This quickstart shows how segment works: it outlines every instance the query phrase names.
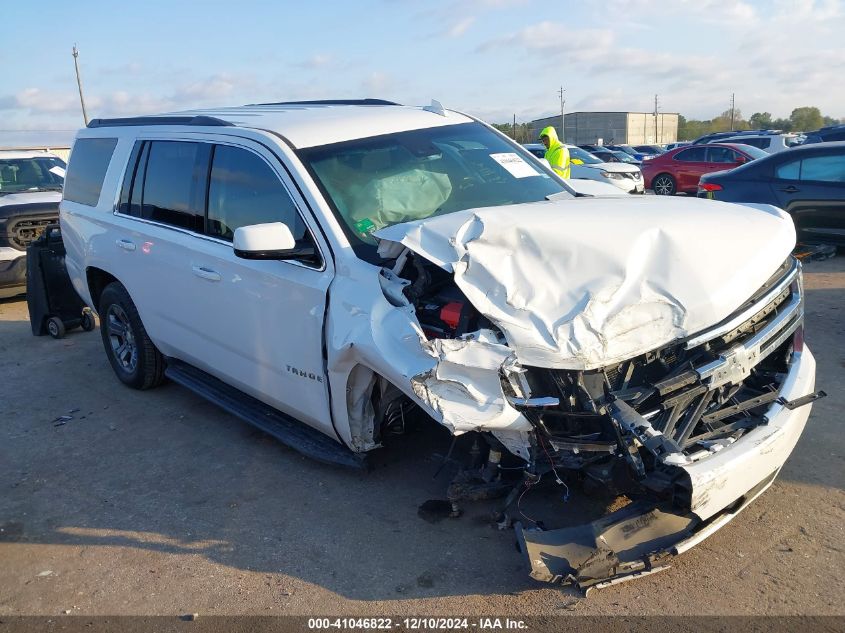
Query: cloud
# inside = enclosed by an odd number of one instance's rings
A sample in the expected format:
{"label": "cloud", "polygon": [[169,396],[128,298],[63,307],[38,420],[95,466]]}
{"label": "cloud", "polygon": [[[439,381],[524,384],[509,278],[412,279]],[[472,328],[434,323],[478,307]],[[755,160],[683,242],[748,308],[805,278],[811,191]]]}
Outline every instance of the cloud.
{"label": "cloud", "polygon": [[33,113],[50,113],[65,112],[79,107],[78,96],[74,97],[73,93],[66,93],[46,92],[38,88],[32,87],[23,90],[13,95],[0,96],[0,109],[7,110],[12,110],[16,109],[27,110]]}
{"label": "cloud", "polygon": [[615,39],[612,31],[605,29],[571,29],[562,24],[549,21],[544,21],[526,27],[514,33],[486,41],[479,45],[476,50],[482,53],[493,51],[498,49],[519,50],[530,53],[541,52],[548,58],[553,57],[557,59],[567,56],[571,59],[576,57],[580,59],[596,49],[608,49]]}
{"label": "cloud", "polygon": [[362,82],[361,86],[366,97],[382,97],[393,85],[393,81],[391,77],[385,73],[378,71],[372,71]]}
{"label": "cloud", "polygon": [[334,62],[334,58],[331,54],[320,53],[314,55],[308,59],[298,64],[299,67],[311,70],[315,70],[327,67]]}
{"label": "cloud", "polygon": [[473,15],[462,19],[453,25],[447,32],[448,36],[454,38],[462,36],[470,27],[474,23],[476,19]]}

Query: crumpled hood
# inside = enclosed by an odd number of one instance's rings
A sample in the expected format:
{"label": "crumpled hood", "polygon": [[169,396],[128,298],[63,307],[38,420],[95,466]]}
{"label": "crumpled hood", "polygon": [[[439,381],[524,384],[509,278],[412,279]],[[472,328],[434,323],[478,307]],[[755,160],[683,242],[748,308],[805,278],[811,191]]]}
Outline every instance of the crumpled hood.
{"label": "crumpled hood", "polygon": [[[380,239],[399,243],[454,274],[456,283],[471,303],[501,329],[519,361],[526,365],[585,370],[614,364],[711,327],[730,315],[762,286],[790,253],[795,243],[794,225],[788,215],[775,207],[764,205],[746,206],[693,198],[683,199],[649,197],[625,199],[583,198],[468,210],[387,227],[374,233]],[[384,242],[381,251],[391,248]]]}

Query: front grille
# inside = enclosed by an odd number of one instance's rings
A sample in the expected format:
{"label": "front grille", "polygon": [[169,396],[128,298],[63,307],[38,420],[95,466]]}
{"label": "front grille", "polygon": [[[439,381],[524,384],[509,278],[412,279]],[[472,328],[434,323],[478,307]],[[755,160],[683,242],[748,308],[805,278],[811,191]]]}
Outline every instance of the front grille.
{"label": "front grille", "polygon": [[29,219],[19,219],[9,226],[9,241],[12,246],[21,250],[24,250],[42,234],[47,226],[58,222],[58,216],[51,218]]}

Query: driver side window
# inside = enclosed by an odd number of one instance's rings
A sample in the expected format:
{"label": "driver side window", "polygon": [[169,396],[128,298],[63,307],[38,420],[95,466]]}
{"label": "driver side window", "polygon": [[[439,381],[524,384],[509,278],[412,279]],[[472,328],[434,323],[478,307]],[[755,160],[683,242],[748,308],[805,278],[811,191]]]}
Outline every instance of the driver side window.
{"label": "driver side window", "polygon": [[249,225],[273,222],[284,222],[291,230],[295,239],[302,239],[306,232],[305,225],[285,187],[267,163],[257,155],[245,149],[224,145],[216,145],[213,152],[208,192],[207,234],[231,242],[236,228]]}

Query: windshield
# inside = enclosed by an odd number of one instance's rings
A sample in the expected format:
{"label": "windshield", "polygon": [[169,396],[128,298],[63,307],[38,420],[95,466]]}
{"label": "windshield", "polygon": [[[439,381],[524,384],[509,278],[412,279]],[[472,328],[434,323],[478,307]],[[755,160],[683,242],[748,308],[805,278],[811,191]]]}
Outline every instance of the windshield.
{"label": "windshield", "polygon": [[387,226],[473,208],[541,201],[552,195],[570,191],[528,152],[509,142],[479,123],[466,123],[373,137],[301,150],[299,154],[332,206],[357,253],[366,259],[371,259],[376,241],[372,233]]}
{"label": "windshield", "polygon": [[4,194],[31,191],[61,191],[63,186],[66,164],[59,158],[46,156],[34,158],[0,158],[0,195]]}
{"label": "windshield", "polygon": [[577,159],[581,161],[585,164],[598,164],[602,162],[600,159],[588,152],[578,147],[567,146],[570,155],[570,159]]}

